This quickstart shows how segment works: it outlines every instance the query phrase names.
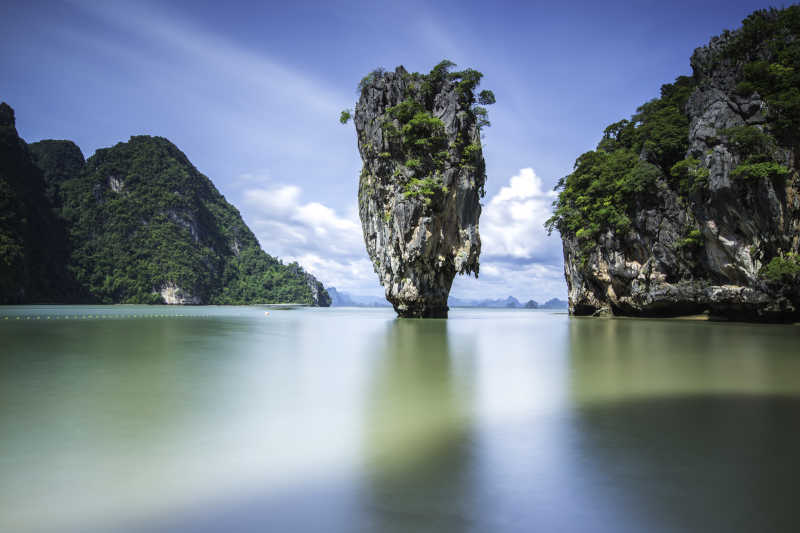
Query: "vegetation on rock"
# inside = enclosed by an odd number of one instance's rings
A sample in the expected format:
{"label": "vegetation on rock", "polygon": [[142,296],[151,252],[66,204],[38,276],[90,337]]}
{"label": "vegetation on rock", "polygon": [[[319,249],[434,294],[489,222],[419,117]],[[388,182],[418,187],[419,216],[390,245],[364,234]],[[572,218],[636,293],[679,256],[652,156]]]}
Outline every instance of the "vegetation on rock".
{"label": "vegetation on rock", "polygon": [[547,231],[559,230],[564,243],[565,271],[572,313],[667,316],[703,312],[730,318],[763,321],[793,321],[800,317],[800,286],[796,282],[800,208],[797,201],[800,183],[800,5],[782,9],[759,10],[745,19],[741,29],[712,38],[707,46],[696,49],[691,59],[693,73],[661,87],[661,96],[641,106],[631,118],[608,125],[596,149],[578,156],[573,172],[559,181],[553,215],[546,223]]}
{"label": "vegetation on rock", "polygon": [[768,104],[768,113],[771,132],[782,146],[796,146],[800,140],[800,38],[800,5],[795,5],[784,9],[762,9],[751,14],[743,21],[741,29],[736,32],[726,32],[723,36],[728,41],[714,60],[732,62],[742,65],[743,78],[736,87],[737,93],[745,97],[757,92]]}
{"label": "vegetation on rock", "polygon": [[[485,179],[485,168],[479,143],[469,143],[462,135],[456,143],[448,144],[442,120],[432,115],[435,95],[439,93],[445,83],[455,83],[455,91],[467,111],[464,120],[467,125],[473,124],[478,130],[490,126],[487,109],[476,104],[491,105],[497,101],[492,90],[483,90],[474,94],[484,74],[472,69],[451,71],[456,65],[448,60],[443,60],[426,75],[417,72],[405,74],[406,80],[405,99],[386,110],[386,118],[381,125],[389,150],[377,154],[384,159],[393,159],[411,172],[405,173],[395,169],[396,176],[404,180],[404,197],[423,196],[426,205],[430,205],[435,194],[447,192],[441,176],[449,162],[455,162],[460,166],[472,166]],[[364,77],[358,85],[359,93],[365,89],[386,71],[380,67]],[[345,125],[352,116],[352,110],[343,110],[340,115],[340,122]]]}
{"label": "vegetation on rock", "polygon": [[360,94],[353,117],[363,166],[359,182],[359,211],[366,247],[387,297],[399,315],[406,317],[446,317],[448,294],[455,274],[478,274],[480,242],[478,224],[486,176],[481,144],[481,129],[490,125],[485,107],[497,100],[490,90],[477,90],[483,74],[473,69],[454,71],[455,64],[445,59],[426,74],[410,73],[400,66],[390,73],[380,69],[367,75],[358,86]]}
{"label": "vegetation on rock", "polygon": [[774,283],[789,283],[800,280],[800,254],[790,252],[786,254],[781,254],[775,257],[766,265],[762,269],[760,274],[765,279]]}
{"label": "vegetation on rock", "polygon": [[[575,237],[587,250],[594,247],[599,234],[609,230],[620,236],[629,230],[631,217],[638,210],[653,204],[660,178],[686,202],[701,196],[708,186],[709,172],[702,153],[689,153],[689,117],[686,107],[689,97],[698,86],[697,77],[679,76],[674,83],[662,86],[660,97],[641,106],[630,120],[622,120],[607,127],[596,149],[578,157],[573,172],[559,181],[556,188],[559,192],[552,217],[545,223],[549,233],[558,228],[563,236]],[[718,142],[725,142],[739,159],[730,176],[747,184],[766,179],[781,183],[792,174],[781,158],[781,149],[798,149],[800,130],[800,5],[780,10],[773,9],[756,11],[744,20],[742,28],[736,32],[726,32],[712,61],[714,68],[726,67],[739,72],[742,79],[734,91],[741,96],[760,95],[768,104],[766,125],[749,124],[718,130]]]}
{"label": "vegetation on rock", "polygon": [[554,214],[545,224],[549,232],[558,229],[563,235],[574,235],[587,246],[593,245],[598,234],[609,229],[620,234],[629,229],[634,209],[649,196],[654,196],[657,178],[666,175],[677,175],[679,183],[683,174],[683,189],[691,189],[697,179],[695,166],[699,163],[696,159],[683,161],[688,148],[688,135],[689,121],[683,109],[695,85],[693,78],[681,76],[674,83],[661,86],[661,97],[644,104],[630,120],[622,120],[607,127],[597,148],[578,157],[573,173],[559,180],[556,188],[561,191],[554,205]]}
{"label": "vegetation on rock", "polygon": [[79,297],[79,289],[65,267],[69,253],[63,221],[59,219],[51,201],[43,173],[33,162],[27,145],[18,137],[13,109],[5,103],[0,103],[0,304],[31,303],[41,303],[57,301],[73,301]]}

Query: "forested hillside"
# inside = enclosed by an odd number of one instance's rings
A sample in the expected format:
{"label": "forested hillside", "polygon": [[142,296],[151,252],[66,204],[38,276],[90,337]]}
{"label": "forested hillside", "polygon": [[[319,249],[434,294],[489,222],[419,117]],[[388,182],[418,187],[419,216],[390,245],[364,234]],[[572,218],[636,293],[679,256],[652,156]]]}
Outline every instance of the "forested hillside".
{"label": "forested hillside", "polygon": [[[88,301],[103,303],[184,303],[237,304],[288,302],[325,305],[330,301],[323,287],[296,264],[286,265],[264,252],[238,212],[172,143],[162,137],[136,136],[113,147],[99,150],[85,162],[79,149],[72,141],[43,141],[26,146],[14,130],[12,110],[4,105],[4,113],[11,113],[11,121],[4,120],[2,166],[4,179],[0,184],[3,204],[2,234],[3,258],[2,297],[5,302]],[[39,287],[44,279],[50,284]]]}

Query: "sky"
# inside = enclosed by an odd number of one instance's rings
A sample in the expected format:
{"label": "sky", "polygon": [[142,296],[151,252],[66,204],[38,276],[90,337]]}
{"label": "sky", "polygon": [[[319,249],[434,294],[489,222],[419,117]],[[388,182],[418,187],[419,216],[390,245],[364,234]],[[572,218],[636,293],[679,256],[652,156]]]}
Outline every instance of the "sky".
{"label": "sky", "polygon": [[296,260],[325,284],[356,295],[383,295],[364,246],[357,211],[357,185],[361,166],[353,124],[338,124],[339,111],[355,106],[357,81],[376,67],[426,72],[444,58],[485,73],[481,87],[493,90],[498,102],[488,109],[492,126],[485,130],[483,142],[488,176],[480,227],[482,246],[480,278],[457,277],[450,294],[462,298],[567,299],[559,235],[547,236],[542,223],[549,217],[556,180],[570,172],[577,155],[594,148],[606,125],[633,114],[639,105],[657,96],[660,86],[690,72],[691,52],[725,29],[735,29],[751,11],[776,4],[753,1],[455,2],[367,2],[71,1],[5,0],[0,7],[0,99],[15,108],[19,133],[25,140],[70,139],[89,157],[94,151],[142,134],[163,136],[174,142],[238,209],[267,252],[286,261]]}

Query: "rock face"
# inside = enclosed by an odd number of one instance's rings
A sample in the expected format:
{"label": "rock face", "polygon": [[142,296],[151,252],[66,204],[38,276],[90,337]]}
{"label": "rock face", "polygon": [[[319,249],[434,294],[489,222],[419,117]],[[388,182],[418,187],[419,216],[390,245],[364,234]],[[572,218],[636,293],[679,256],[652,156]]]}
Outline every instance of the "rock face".
{"label": "rock face", "polygon": [[[798,177],[798,147],[795,141],[779,134],[777,112],[768,99],[743,83],[755,68],[747,65],[773,65],[778,61],[765,40],[759,41],[746,34],[746,28],[711,40],[710,45],[697,49],[691,58],[694,88],[683,110],[689,124],[686,160],[698,162],[691,171],[694,181],[688,192],[675,182],[680,171],[663,169],[648,189],[635,198],[627,231],[605,227],[591,244],[580,239],[580,231],[571,231],[562,217],[557,227],[562,233],[570,313],[577,315],[600,315],[669,316],[707,312],[713,317],[755,321],[796,321],[800,316],[800,292],[798,252],[800,235],[800,181]],[[743,149],[744,134],[768,147]],[[639,160],[651,160],[652,147],[645,144]],[[778,20],[775,11],[760,14],[769,24]],[[773,273],[779,265],[787,269],[783,275]],[[788,42],[797,42],[796,34]]]}
{"label": "rock face", "polygon": [[0,304],[72,302],[80,300],[80,292],[72,274],[66,267],[69,251],[64,224],[55,211],[56,205],[51,199],[46,177],[34,162],[30,148],[17,134],[14,111],[6,103],[0,103]]}
{"label": "rock face", "polygon": [[332,297],[321,282],[311,274],[306,272],[298,264],[293,264],[289,266],[290,271],[304,279],[311,295],[312,305],[319,307],[330,307],[332,304]]}
{"label": "rock face", "polygon": [[174,305],[198,305],[202,303],[200,298],[189,293],[171,282],[167,282],[161,287],[160,294],[165,304]]}
{"label": "rock face", "polygon": [[[485,171],[480,139],[480,129],[485,119],[485,109],[476,107],[474,89],[481,75],[473,70],[449,74],[450,62],[443,62],[428,75],[410,74],[401,66],[393,72],[376,71],[363,80],[354,118],[363,165],[359,185],[359,211],[366,247],[387,299],[401,317],[447,317],[447,299],[455,273],[478,275],[480,247],[478,224],[481,211],[480,199],[484,193]],[[484,90],[481,103],[494,103]]]}

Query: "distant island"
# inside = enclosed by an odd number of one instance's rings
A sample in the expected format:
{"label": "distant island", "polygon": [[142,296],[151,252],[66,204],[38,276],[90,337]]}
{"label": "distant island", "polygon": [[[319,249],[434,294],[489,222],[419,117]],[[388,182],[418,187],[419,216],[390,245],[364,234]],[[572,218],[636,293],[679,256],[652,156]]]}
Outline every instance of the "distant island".
{"label": "distant island", "polygon": [[129,141],[99,150],[87,160],[72,141],[49,140],[28,144],[16,134],[14,110],[4,102],[0,108],[0,304],[42,303],[239,304],[270,303],[298,303],[321,306],[330,305],[330,298],[322,284],[295,263],[285,264],[264,252],[235,207],[228,203],[208,178],[199,172],[181,151],[164,137],[132,136]]}
{"label": "distant island", "polygon": [[[452,308],[499,308],[522,309],[562,309],[566,310],[568,305],[567,301],[553,298],[540,305],[534,300],[530,300],[524,304],[512,296],[502,299],[464,299],[450,296],[448,300],[448,306]],[[353,295],[338,290],[334,287],[328,287],[327,290],[331,297],[331,307],[391,307],[390,303],[383,298],[375,296],[367,296]]]}

